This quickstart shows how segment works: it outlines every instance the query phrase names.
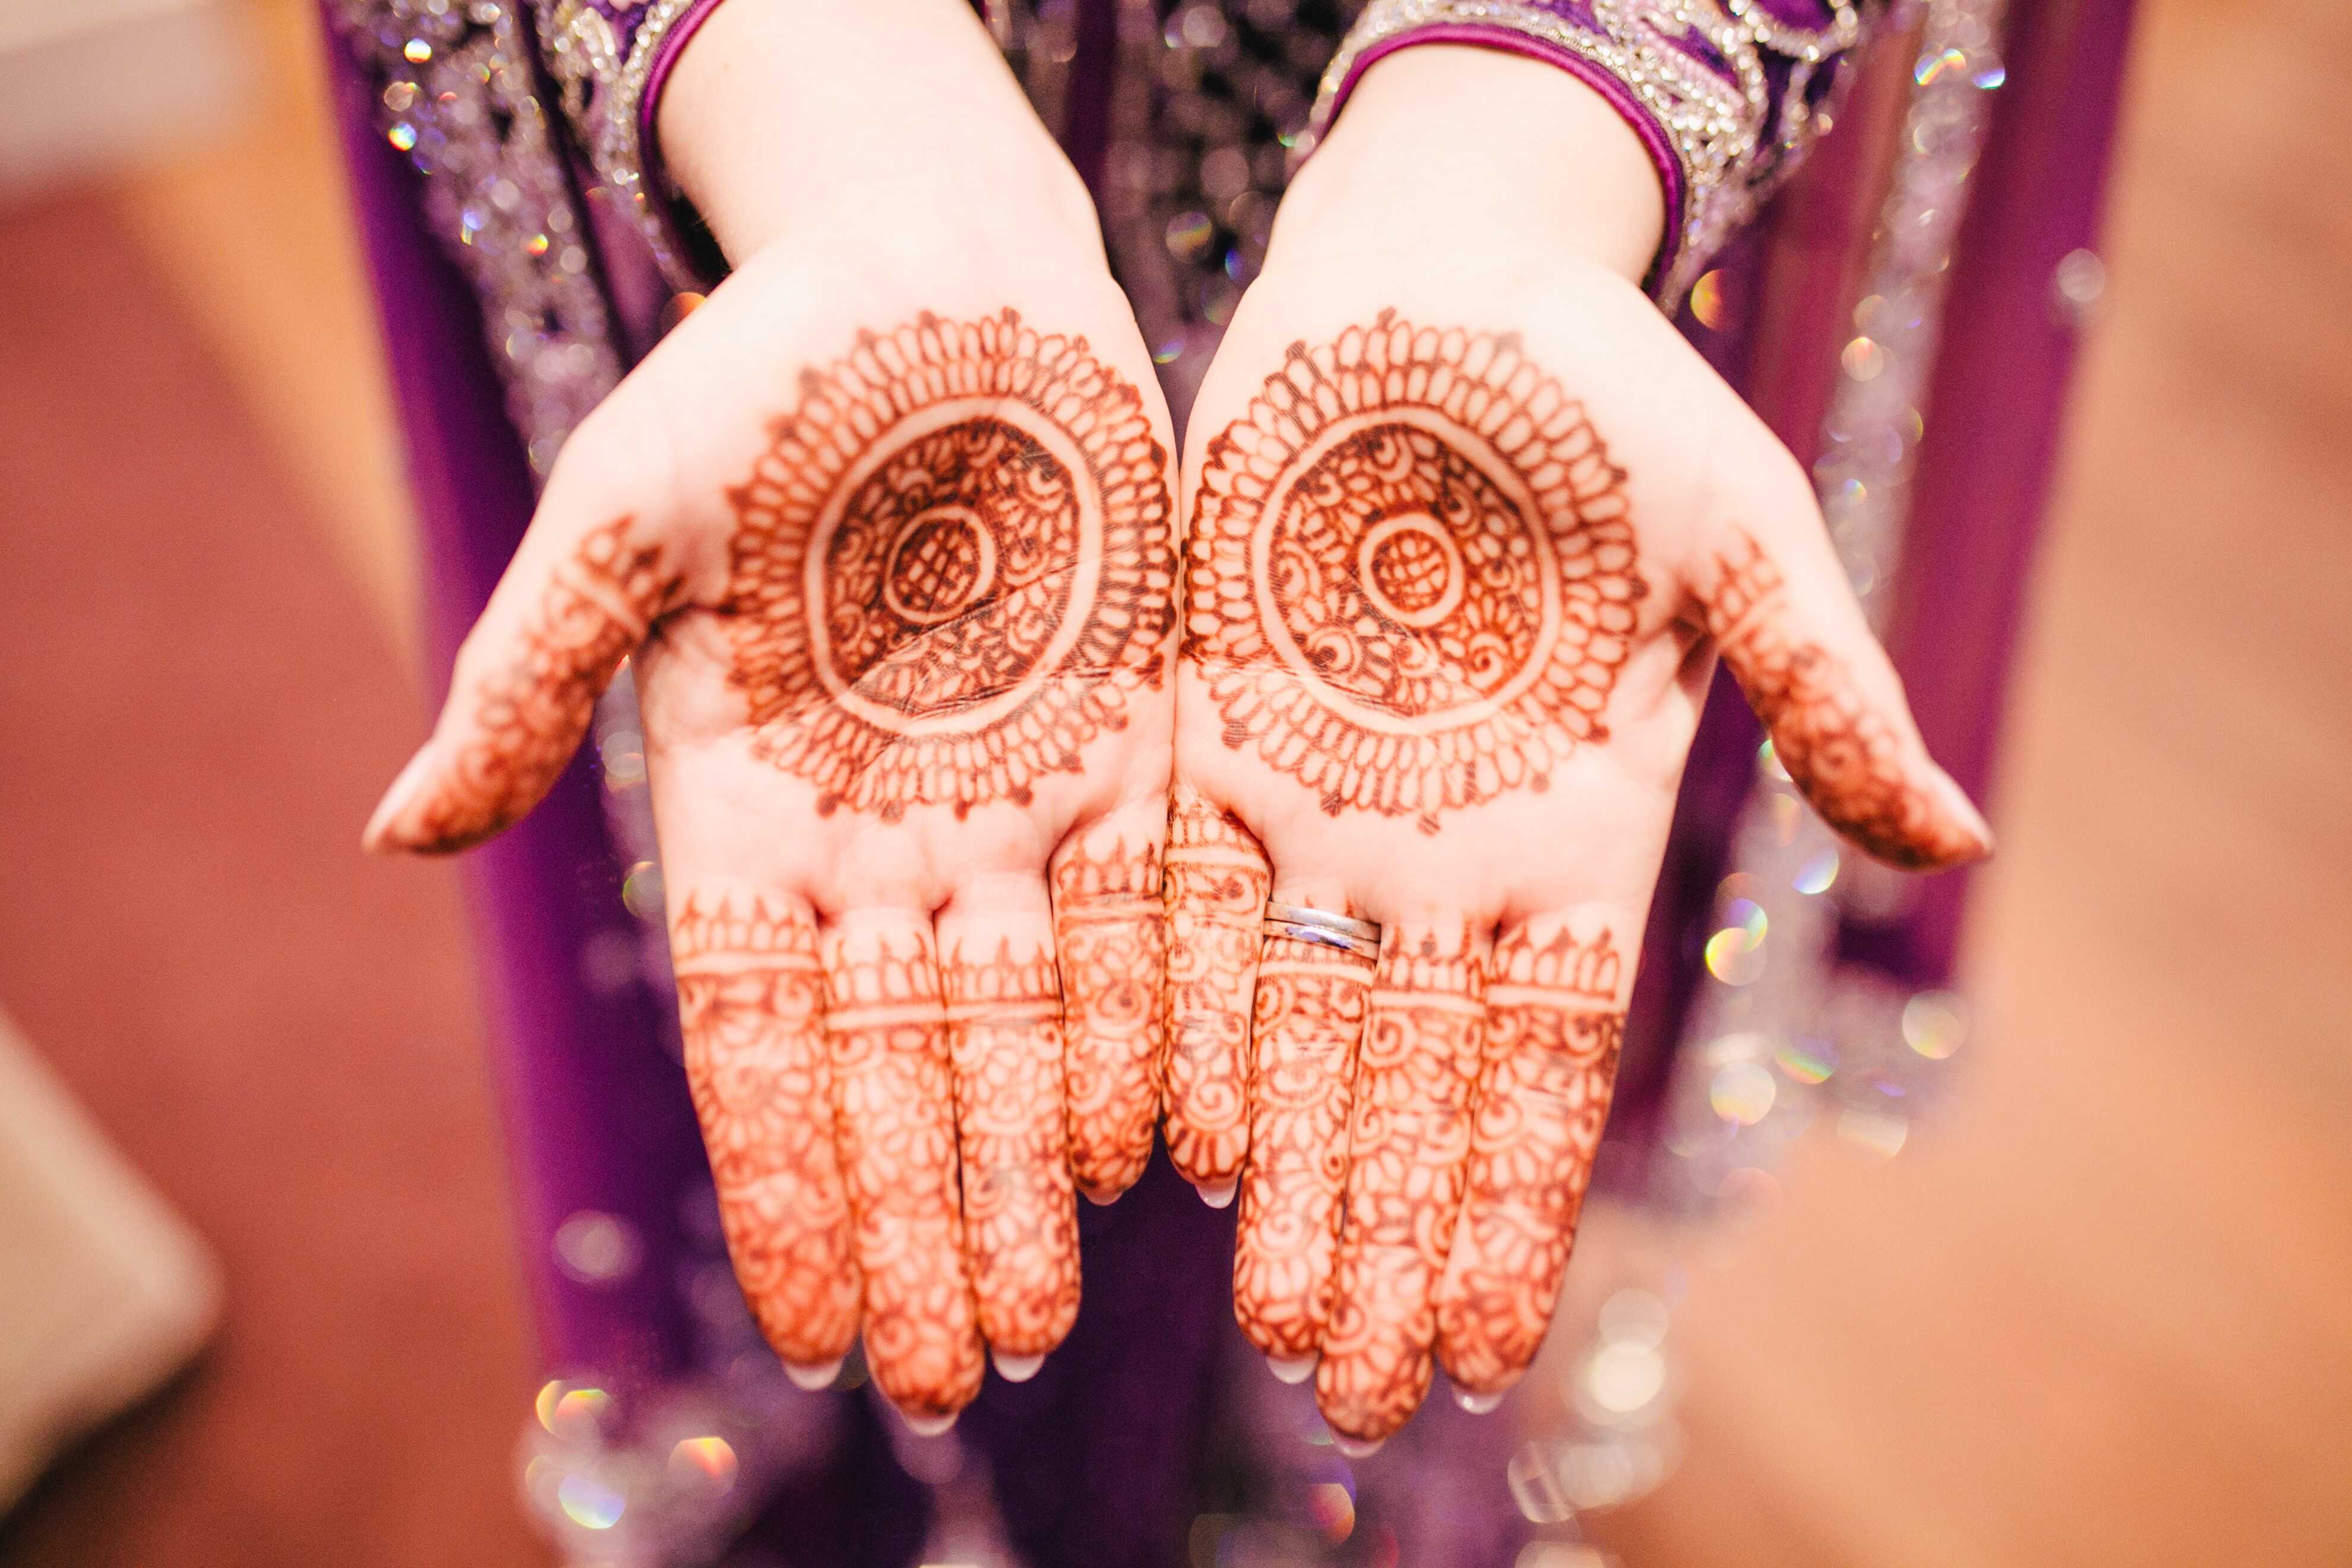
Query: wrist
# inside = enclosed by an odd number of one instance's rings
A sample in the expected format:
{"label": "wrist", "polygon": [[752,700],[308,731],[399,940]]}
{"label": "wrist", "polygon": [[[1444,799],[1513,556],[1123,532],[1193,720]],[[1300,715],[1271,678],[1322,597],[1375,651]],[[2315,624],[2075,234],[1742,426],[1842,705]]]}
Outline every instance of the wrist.
{"label": "wrist", "polygon": [[1576,75],[1546,62],[1477,46],[1432,43],[1399,49],[1366,68],[1341,112],[1294,183],[1277,219],[1274,248],[1348,254],[1436,245],[1454,248],[1466,260],[1517,261],[1529,253],[1583,258],[1640,284],[1655,260],[1665,226],[1665,198],[1659,169],[1642,140],[1611,102]]}
{"label": "wrist", "polygon": [[870,232],[919,247],[945,233],[989,229],[1052,241],[1059,237],[1100,250],[1093,206],[1076,173],[1036,118],[966,0],[864,0],[847,6],[823,0],[726,0],[683,47],[657,110],[657,132],[670,174],[736,264],[781,237]]}

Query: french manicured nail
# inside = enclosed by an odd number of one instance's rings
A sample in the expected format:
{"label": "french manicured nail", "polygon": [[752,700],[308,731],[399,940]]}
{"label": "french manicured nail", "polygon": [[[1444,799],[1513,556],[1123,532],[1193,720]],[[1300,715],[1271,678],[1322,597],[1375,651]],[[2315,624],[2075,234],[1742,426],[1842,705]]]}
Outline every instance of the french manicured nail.
{"label": "french manicured nail", "polygon": [[1962,823],[1979,842],[1979,858],[1990,856],[1994,847],[1994,836],[1991,827],[1967,793],[1948,774],[1937,768],[1937,777],[1946,805],[1953,816]]}
{"label": "french manicured nail", "polygon": [[1364,1459],[1375,1454],[1382,1446],[1386,1439],[1357,1440],[1334,1433],[1333,1441],[1335,1448],[1345,1457],[1353,1459]]}
{"label": "french manicured nail", "polygon": [[1223,1209],[1233,1202],[1237,1191],[1237,1182],[1229,1180],[1222,1183],[1195,1184],[1196,1191],[1203,1202],[1212,1208]]}
{"label": "french manicured nail", "polygon": [[1454,1391],[1454,1399],[1461,1408],[1473,1415],[1483,1415],[1494,1411],[1503,1400],[1506,1391],[1480,1394],[1457,1387]]}
{"label": "french manicured nail", "polygon": [[362,833],[362,845],[372,851],[404,847],[392,837],[394,823],[410,808],[425,788],[433,749],[429,742],[415,753],[398,774],[379,803]]}
{"label": "french manicured nail", "polygon": [[787,1362],[783,1363],[786,1375],[797,1386],[807,1391],[819,1391],[830,1388],[838,1377],[845,1357],[837,1357],[828,1363],[802,1365]]}
{"label": "french manicured nail", "polygon": [[902,1417],[910,1430],[919,1436],[932,1437],[945,1434],[956,1424],[957,1413],[952,1412],[934,1416],[920,1416],[901,1411]]}
{"label": "french manicured nail", "polygon": [[992,1351],[992,1359],[999,1375],[1010,1383],[1024,1383],[1034,1376],[1043,1364],[1045,1358],[1044,1354],[1013,1355]]}
{"label": "french manicured nail", "polygon": [[1311,1354],[1298,1357],[1267,1357],[1268,1364],[1273,1375],[1285,1384],[1295,1384],[1302,1383],[1314,1373],[1319,1357]]}

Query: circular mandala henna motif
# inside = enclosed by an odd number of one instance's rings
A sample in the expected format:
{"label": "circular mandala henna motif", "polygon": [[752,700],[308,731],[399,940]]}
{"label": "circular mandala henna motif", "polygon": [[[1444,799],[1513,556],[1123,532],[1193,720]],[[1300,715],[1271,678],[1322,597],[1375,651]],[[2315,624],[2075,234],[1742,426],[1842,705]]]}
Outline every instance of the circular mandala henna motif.
{"label": "circular mandala henna motif", "polygon": [[1171,621],[1172,543],[1163,463],[1136,389],[1090,356],[1084,340],[1037,334],[1010,311],[966,324],[926,316],[887,336],[864,335],[846,360],[803,376],[800,406],[781,421],[751,479],[730,494],[739,520],[730,559],[731,684],[748,700],[759,754],[819,786],[821,813],[846,805],[896,819],[911,805],[1027,804],[1039,776],[1078,770],[1080,751],[1098,733],[1122,726],[1129,692],[1158,682]]}
{"label": "circular mandala henna motif", "polygon": [[1189,566],[1188,655],[1203,669],[1230,747],[1247,748],[1318,792],[1326,811],[1357,808],[1414,816],[1432,828],[1440,811],[1477,804],[1520,786],[1539,788],[1578,742],[1607,738],[1601,716],[1628,649],[1642,594],[1622,479],[1582,410],[1503,337],[1413,328],[1385,312],[1375,326],[1312,350],[1298,344],[1237,422],[1211,444]]}

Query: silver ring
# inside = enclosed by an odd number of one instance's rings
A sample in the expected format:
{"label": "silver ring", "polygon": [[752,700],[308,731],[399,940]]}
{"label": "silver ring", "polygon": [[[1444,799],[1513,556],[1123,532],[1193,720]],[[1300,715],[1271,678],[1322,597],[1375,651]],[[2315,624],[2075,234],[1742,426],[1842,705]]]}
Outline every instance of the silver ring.
{"label": "silver ring", "polygon": [[1263,933],[1350,952],[1360,957],[1377,958],[1381,948],[1381,928],[1378,923],[1309,907],[1270,902],[1265,906]]}

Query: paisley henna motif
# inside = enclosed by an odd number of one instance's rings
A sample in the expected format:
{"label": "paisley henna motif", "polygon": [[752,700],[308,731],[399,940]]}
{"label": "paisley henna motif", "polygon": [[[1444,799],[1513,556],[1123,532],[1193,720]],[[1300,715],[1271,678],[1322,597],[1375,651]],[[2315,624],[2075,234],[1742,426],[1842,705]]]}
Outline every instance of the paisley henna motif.
{"label": "paisley henna motif", "polygon": [[1320,1349],[1329,1317],[1346,1176],[1351,1080],[1364,1026],[1373,964],[1351,953],[1278,937],[1266,939],[1257,971],[1252,1032],[1255,1058],[1249,1082],[1249,1167],[1242,1189],[1234,1270],[1234,1310],[1245,1337],[1266,1355],[1288,1360],[1314,1354]]}
{"label": "paisley henna motif", "polygon": [[1318,1404],[1336,1432],[1360,1441],[1378,1441],[1402,1426],[1426,1395],[1436,1330],[1434,1298],[1452,1243],[1471,1150],[1471,1101],[1480,1066],[1488,942],[1466,925],[1408,935],[1391,929],[1378,963],[1355,1079],[1344,1224],[1338,1258],[1332,1316],[1317,1375]]}
{"label": "paisley henna motif", "polygon": [[1134,848],[1121,840],[1097,856],[1081,846],[1071,848],[1052,868],[1051,883],[1066,1042],[1069,1151],[1076,1184],[1097,1201],[1107,1201],[1134,1184],[1149,1161],[1160,1103],[1164,1041],[1161,994],[1165,959],[1159,852],[1149,843]]}
{"label": "paisley henna motif", "polygon": [[832,1070],[820,1022],[824,992],[815,925],[806,912],[762,900],[688,893],[670,923],[688,1080],[710,1159],[730,1251],[748,1300],[769,1340],[788,1363],[818,1367],[845,1356],[857,1332],[859,1288],[846,1196],[834,1140]]}
{"label": "paisley henna motif", "polygon": [[543,795],[570,760],[592,720],[596,700],[624,659],[644,640],[655,621],[678,601],[682,580],[658,546],[635,539],[634,520],[625,516],[588,532],[553,574],[517,639],[518,656],[483,678],[475,695],[474,721],[431,791],[383,830],[386,841],[430,852],[455,852],[488,838],[516,820]]}
{"label": "paisley henna motif", "polygon": [[829,928],[823,942],[826,984],[825,1028],[832,1061],[840,1155],[854,1213],[856,1252],[864,1284],[865,1342],[872,1372],[882,1391],[903,1411],[920,1419],[952,1415],[971,1401],[980,1388],[984,1359],[972,1290],[967,1273],[958,1180],[958,1148],[945,1014],[929,922],[908,922],[904,929]]}
{"label": "paisley henna motif", "polygon": [[1078,1246],[1065,1123],[1062,1005],[1054,956],[1041,942],[1017,949],[1008,939],[983,959],[951,951],[941,965],[961,1163],[962,1218],[982,1335],[1000,1354],[1039,1355],[1057,1346],[1068,1332],[1080,1305]]}
{"label": "paisley henna motif", "polygon": [[1888,864],[1916,869],[1948,865],[1981,855],[1985,847],[1949,810],[1939,807],[1904,765],[1905,742],[1884,715],[1864,700],[1846,662],[1816,644],[1791,640],[1788,631],[1782,576],[1753,540],[1741,535],[1735,550],[1716,559],[1717,580],[1706,598],[1706,627],[1773,740],[1777,755],[1806,798],[1830,825]]}
{"label": "paisley henna motif", "polygon": [[1628,650],[1642,595],[1622,479],[1580,405],[1521,355],[1512,337],[1414,328],[1385,311],[1374,325],[1314,349],[1297,343],[1242,417],[1211,443],[1187,567],[1186,655],[1202,669],[1229,747],[1248,750],[1314,792],[1322,808],[1407,816],[1433,833],[1442,814],[1522,788],[1540,789],[1577,744],[1607,738],[1601,716]]}
{"label": "paisley henna motif", "polygon": [[1132,693],[1159,685],[1172,625],[1172,545],[1164,459],[1136,388],[1092,358],[1083,339],[1038,334],[1010,311],[961,324],[927,315],[888,335],[864,334],[845,360],[803,376],[799,407],[775,424],[771,447],[731,498],[737,513],[729,597],[733,685],[747,701],[758,754],[819,787],[821,814],[848,806],[895,820],[912,805],[1026,804],[1042,776],[1078,771],[1082,749],[1098,734],[1123,727]]}
{"label": "paisley henna motif", "polygon": [[1249,1145],[1245,1091],[1253,994],[1271,875],[1264,854],[1240,824],[1189,784],[1178,782],[1171,801],[1164,892],[1168,923],[1165,1048],[1166,1138],[1172,1164],[1190,1180],[1208,1186],[1238,1180]]}
{"label": "paisley henna motif", "polygon": [[1583,1196],[1607,1116],[1622,1033],[1624,989],[1631,973],[1607,931],[1582,941],[1565,927],[1540,944],[1520,931],[1498,941],[1491,963],[1484,1049],[1462,1213],[1437,1301],[1437,1355],[1453,1381],[1473,1394],[1499,1393],[1522,1373],[1541,1344],[1561,1287]]}

